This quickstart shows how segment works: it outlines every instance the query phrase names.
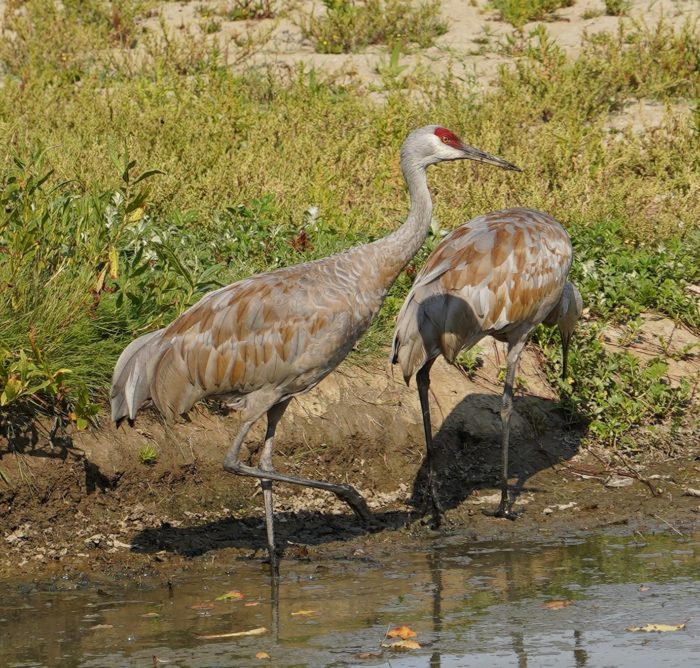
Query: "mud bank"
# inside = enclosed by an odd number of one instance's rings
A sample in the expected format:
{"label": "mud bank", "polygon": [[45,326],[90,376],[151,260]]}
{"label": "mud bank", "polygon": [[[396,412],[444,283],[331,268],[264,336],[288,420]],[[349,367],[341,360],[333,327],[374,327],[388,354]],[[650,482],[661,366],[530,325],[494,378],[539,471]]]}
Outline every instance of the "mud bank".
{"label": "mud bank", "polygon": [[[167,431],[155,415],[145,412],[134,428],[107,425],[47,441],[48,430],[40,426],[0,443],[0,532],[1,538],[0,577],[37,578],[95,570],[108,573],[141,572],[181,567],[194,558],[227,562],[243,557],[265,558],[264,534],[258,482],[224,473],[220,463],[238,425],[236,414],[224,415],[213,406],[199,406],[187,420]],[[686,426],[664,435],[661,425],[653,438],[669,447],[650,447],[632,461],[586,443],[585,426],[561,410],[534,348],[526,350],[520,369],[521,386],[512,420],[511,483],[518,495],[515,509],[523,511],[517,522],[489,518],[480,511],[498,504],[501,383],[498,378],[504,352],[489,339],[480,350],[481,365],[473,379],[441,361],[434,366],[431,389],[442,502],[447,511],[444,531],[463,534],[467,540],[552,538],[616,525],[631,533],[655,527],[679,532],[700,522],[700,444],[697,421],[690,410]],[[278,541],[287,558],[305,558],[317,551],[348,554],[399,539],[398,535],[430,532],[420,512],[425,482],[423,434],[416,392],[380,362],[369,368],[347,362],[311,392],[295,400],[280,424],[274,462],[277,469],[303,476],[354,484],[366,498],[377,519],[376,527],[363,527],[344,504],[328,493],[276,484],[275,490]],[[256,424],[245,444],[244,458],[256,462],[265,425]],[[669,369],[669,375],[697,373],[695,357]],[[644,356],[654,345],[652,336],[640,336],[636,351]],[[155,453],[155,462],[147,465],[140,460],[145,445]],[[648,435],[640,430],[640,446]]]}

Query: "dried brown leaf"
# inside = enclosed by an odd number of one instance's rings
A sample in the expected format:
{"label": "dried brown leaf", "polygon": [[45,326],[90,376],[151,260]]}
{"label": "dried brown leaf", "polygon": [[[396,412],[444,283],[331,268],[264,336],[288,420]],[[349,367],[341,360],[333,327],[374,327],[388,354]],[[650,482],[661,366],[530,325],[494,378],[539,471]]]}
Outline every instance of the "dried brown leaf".
{"label": "dried brown leaf", "polygon": [[244,596],[241,592],[236,590],[232,590],[215,598],[216,601],[231,600],[240,600],[244,598]]}
{"label": "dried brown leaf", "polygon": [[673,625],[649,623],[642,626],[634,627],[628,627],[624,630],[632,632],[669,632],[682,630],[686,628],[686,623],[684,623]]}
{"label": "dried brown leaf", "polygon": [[317,610],[307,609],[302,609],[291,613],[291,616],[310,616],[318,613],[318,611]]}
{"label": "dried brown leaf", "polygon": [[214,604],[210,602],[204,602],[200,603],[196,603],[190,606],[192,610],[210,610],[214,608]]}
{"label": "dried brown leaf", "polygon": [[382,647],[393,650],[411,650],[418,649],[422,646],[415,640],[405,639],[386,644],[382,643]]}
{"label": "dried brown leaf", "polygon": [[561,600],[555,600],[545,601],[542,605],[543,608],[552,610],[556,610],[561,609],[567,607],[574,602],[571,600],[563,599]]}
{"label": "dried brown leaf", "polygon": [[354,655],[353,657],[354,659],[365,660],[379,659],[383,656],[383,652],[363,652]]}
{"label": "dried brown leaf", "polygon": [[219,634],[201,635],[195,635],[196,639],[205,640],[220,639],[237,637],[254,636],[261,635],[267,632],[267,627],[258,627],[251,630]]}
{"label": "dried brown leaf", "polygon": [[262,651],[255,653],[255,658],[261,660],[267,660],[271,659],[271,656],[266,652]]}
{"label": "dried brown leaf", "polygon": [[89,628],[89,630],[97,630],[112,629],[114,625],[110,624],[97,624]]}
{"label": "dried brown leaf", "polygon": [[395,637],[399,637],[405,640],[409,638],[412,638],[417,636],[416,632],[406,625],[401,625],[403,626],[396,627],[392,629],[387,632],[386,637],[392,638]]}

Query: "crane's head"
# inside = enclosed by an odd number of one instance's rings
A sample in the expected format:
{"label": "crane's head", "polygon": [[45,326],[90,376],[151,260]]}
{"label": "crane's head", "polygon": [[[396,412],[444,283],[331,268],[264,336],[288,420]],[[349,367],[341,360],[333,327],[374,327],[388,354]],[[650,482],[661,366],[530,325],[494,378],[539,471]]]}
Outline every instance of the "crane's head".
{"label": "crane's head", "polygon": [[413,165],[424,168],[436,163],[449,160],[471,160],[497,166],[508,170],[521,171],[518,167],[500,158],[466,144],[453,132],[443,127],[435,125],[428,125],[413,131],[405,140],[401,150],[401,159],[404,166]]}
{"label": "crane's head", "polygon": [[567,365],[569,345],[572,337],[582,313],[583,309],[582,297],[578,289],[570,282],[566,282],[559,302],[552,312],[544,322],[547,324],[556,324],[560,334],[562,342],[562,379],[566,380],[567,374]]}

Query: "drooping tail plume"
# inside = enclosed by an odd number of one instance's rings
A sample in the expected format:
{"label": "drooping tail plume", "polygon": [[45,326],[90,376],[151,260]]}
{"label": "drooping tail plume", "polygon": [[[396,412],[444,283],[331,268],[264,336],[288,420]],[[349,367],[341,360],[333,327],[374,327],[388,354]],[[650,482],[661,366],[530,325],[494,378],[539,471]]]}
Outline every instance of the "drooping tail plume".
{"label": "drooping tail plume", "polygon": [[125,417],[132,424],[140,407],[150,398],[150,387],[153,368],[158,357],[153,348],[152,344],[164,330],[160,329],[142,336],[130,343],[120,355],[113,374],[111,392],[111,418],[118,426]]}

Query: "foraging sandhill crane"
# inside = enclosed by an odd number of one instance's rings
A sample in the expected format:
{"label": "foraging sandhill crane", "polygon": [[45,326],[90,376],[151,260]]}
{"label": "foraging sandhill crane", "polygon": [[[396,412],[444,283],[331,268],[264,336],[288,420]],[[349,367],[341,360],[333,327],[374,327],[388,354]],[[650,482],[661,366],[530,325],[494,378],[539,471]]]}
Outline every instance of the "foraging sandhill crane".
{"label": "foraging sandhill crane", "polygon": [[[268,547],[273,573],[277,572],[273,526],[272,481],[292,483],[330,491],[346,502],[363,521],[372,519],[363,497],[351,486],[275,473],[271,460],[276,427],[292,397],[312,389],[343,360],[377,314],[391,284],[420,247],[431,225],[432,204],[427,182],[426,167],[442,161],[467,159],[520,171],[513,164],[464,144],[453,132],[433,124],[411,132],[401,147],[401,169],[409,190],[410,209],[404,225],[387,237],[327,258],[260,274],[208,293],[165,328],[136,339],[122,352],[113,375],[111,395],[112,419],[118,424],[125,418],[132,422],[141,406],[150,399],[168,423],[188,411],[200,399],[211,396],[242,412],[242,424],[224,459],[224,469],[232,473],[259,478],[263,487]],[[243,464],[238,453],[251,425],[266,413],[267,427],[259,468]]]}
{"label": "foraging sandhill crane", "polygon": [[501,501],[494,515],[514,519],[508,495],[508,462],[509,428],[514,380],[519,357],[531,332],[541,322],[558,325],[563,345],[562,373],[566,374],[566,361],[570,339],[582,310],[581,296],[575,286],[566,281],[572,259],[572,247],[568,234],[558,222],[547,214],[527,208],[514,208],[489,213],[474,218],[449,233],[434,250],[417,276],[397,318],[391,357],[392,363],[400,365],[406,384],[415,372],[422,413],[428,463],[428,491],[432,505],[433,524],[439,526],[442,512],[438,498],[428,393],[430,368],[440,354],[452,364],[460,351],[470,348],[488,334],[508,344],[507,369],[501,410],[502,430],[502,458]]}

